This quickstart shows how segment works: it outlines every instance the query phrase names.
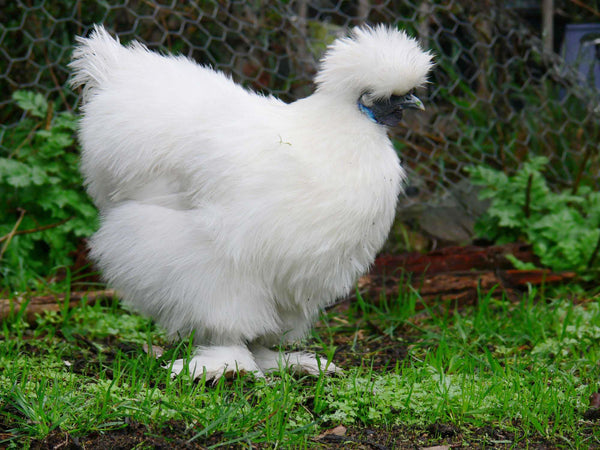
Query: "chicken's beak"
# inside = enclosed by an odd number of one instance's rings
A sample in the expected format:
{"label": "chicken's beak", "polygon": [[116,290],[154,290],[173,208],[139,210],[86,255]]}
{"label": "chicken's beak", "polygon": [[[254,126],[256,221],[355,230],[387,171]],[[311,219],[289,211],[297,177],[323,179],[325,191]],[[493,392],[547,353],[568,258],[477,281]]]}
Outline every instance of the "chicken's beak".
{"label": "chicken's beak", "polygon": [[399,96],[393,95],[389,98],[382,100],[375,101],[369,106],[362,104],[362,96],[358,103],[362,110],[366,112],[370,119],[380,124],[393,127],[398,126],[402,118],[403,111],[407,109],[414,109],[423,110],[425,109],[422,101],[414,95],[409,93],[403,96]]}
{"label": "chicken's beak", "polygon": [[412,109],[425,110],[423,102],[417,97],[413,94],[407,94],[399,99],[397,102],[397,107],[400,109]]}

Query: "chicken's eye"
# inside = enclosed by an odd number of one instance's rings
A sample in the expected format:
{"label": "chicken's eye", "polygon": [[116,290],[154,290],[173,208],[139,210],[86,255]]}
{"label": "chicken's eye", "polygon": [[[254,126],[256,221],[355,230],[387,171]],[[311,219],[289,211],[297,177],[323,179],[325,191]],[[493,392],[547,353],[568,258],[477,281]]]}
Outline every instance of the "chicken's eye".
{"label": "chicken's eye", "polygon": [[359,104],[360,104],[366,107],[370,107],[374,105],[374,100],[372,94],[368,91],[362,94],[359,99]]}

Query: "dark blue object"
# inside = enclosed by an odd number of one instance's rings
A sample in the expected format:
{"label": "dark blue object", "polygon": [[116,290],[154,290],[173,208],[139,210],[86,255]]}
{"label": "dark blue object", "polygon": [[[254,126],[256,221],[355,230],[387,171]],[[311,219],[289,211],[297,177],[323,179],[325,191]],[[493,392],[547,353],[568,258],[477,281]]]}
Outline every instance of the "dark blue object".
{"label": "dark blue object", "polygon": [[565,37],[563,47],[563,56],[566,62],[580,73],[585,84],[589,86],[594,86],[600,91],[600,23],[591,23],[587,24],[566,24]]}

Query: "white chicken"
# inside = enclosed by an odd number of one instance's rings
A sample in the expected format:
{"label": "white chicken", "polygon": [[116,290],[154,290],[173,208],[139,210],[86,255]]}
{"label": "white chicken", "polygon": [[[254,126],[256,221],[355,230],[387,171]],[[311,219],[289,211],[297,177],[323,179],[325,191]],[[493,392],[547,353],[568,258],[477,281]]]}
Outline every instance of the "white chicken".
{"label": "white chicken", "polygon": [[228,372],[245,371],[260,375],[286,366],[301,373],[335,372],[335,365],[305,352],[281,353],[270,348],[304,337],[321,309],[349,292],[358,277],[368,269],[391,227],[404,173],[386,129],[398,123],[405,108],[423,109],[422,102],[410,92],[425,83],[433,57],[403,32],[383,25],[356,28],[330,46],[321,61],[314,94],[290,104],[245,90],[225,75],[180,56],[163,56],[136,42],[124,47],[98,25],[88,38],[79,38],[73,56],[71,86],[84,88],[79,138],[83,148],[81,166],[88,192],[101,212],[101,227],[91,240],[91,255],[108,283],[116,288],[125,303],[156,320],[174,338],[192,335],[197,348],[191,360],[176,360],[170,368],[175,375],[187,365],[194,376],[213,380]]}

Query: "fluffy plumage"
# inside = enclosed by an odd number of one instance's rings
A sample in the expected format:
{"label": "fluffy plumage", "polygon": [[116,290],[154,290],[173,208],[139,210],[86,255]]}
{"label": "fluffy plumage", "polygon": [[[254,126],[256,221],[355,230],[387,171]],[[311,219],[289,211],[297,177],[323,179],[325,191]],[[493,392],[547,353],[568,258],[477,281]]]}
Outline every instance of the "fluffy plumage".
{"label": "fluffy plumage", "polygon": [[[355,28],[348,37],[338,39],[327,50],[316,78],[317,90],[313,95],[289,104],[245,90],[223,74],[180,56],[160,55],[135,42],[124,48],[100,26],[87,38],[79,38],[71,63],[73,87],[84,86],[80,139],[83,148],[82,169],[88,191],[101,213],[101,227],[91,240],[91,254],[107,281],[117,289],[126,303],[157,320],[173,338],[193,334],[198,347],[189,369],[215,379],[225,371],[246,370],[260,375],[283,364],[311,374],[325,369],[325,361],[304,353],[279,354],[267,348],[303,337],[321,309],[349,292],[357,278],[368,269],[390,230],[404,173],[383,124],[397,119],[403,108],[423,107],[408,91],[425,83],[432,57],[403,32],[383,26]],[[175,374],[182,370],[186,362],[179,360],[171,367]]]}

